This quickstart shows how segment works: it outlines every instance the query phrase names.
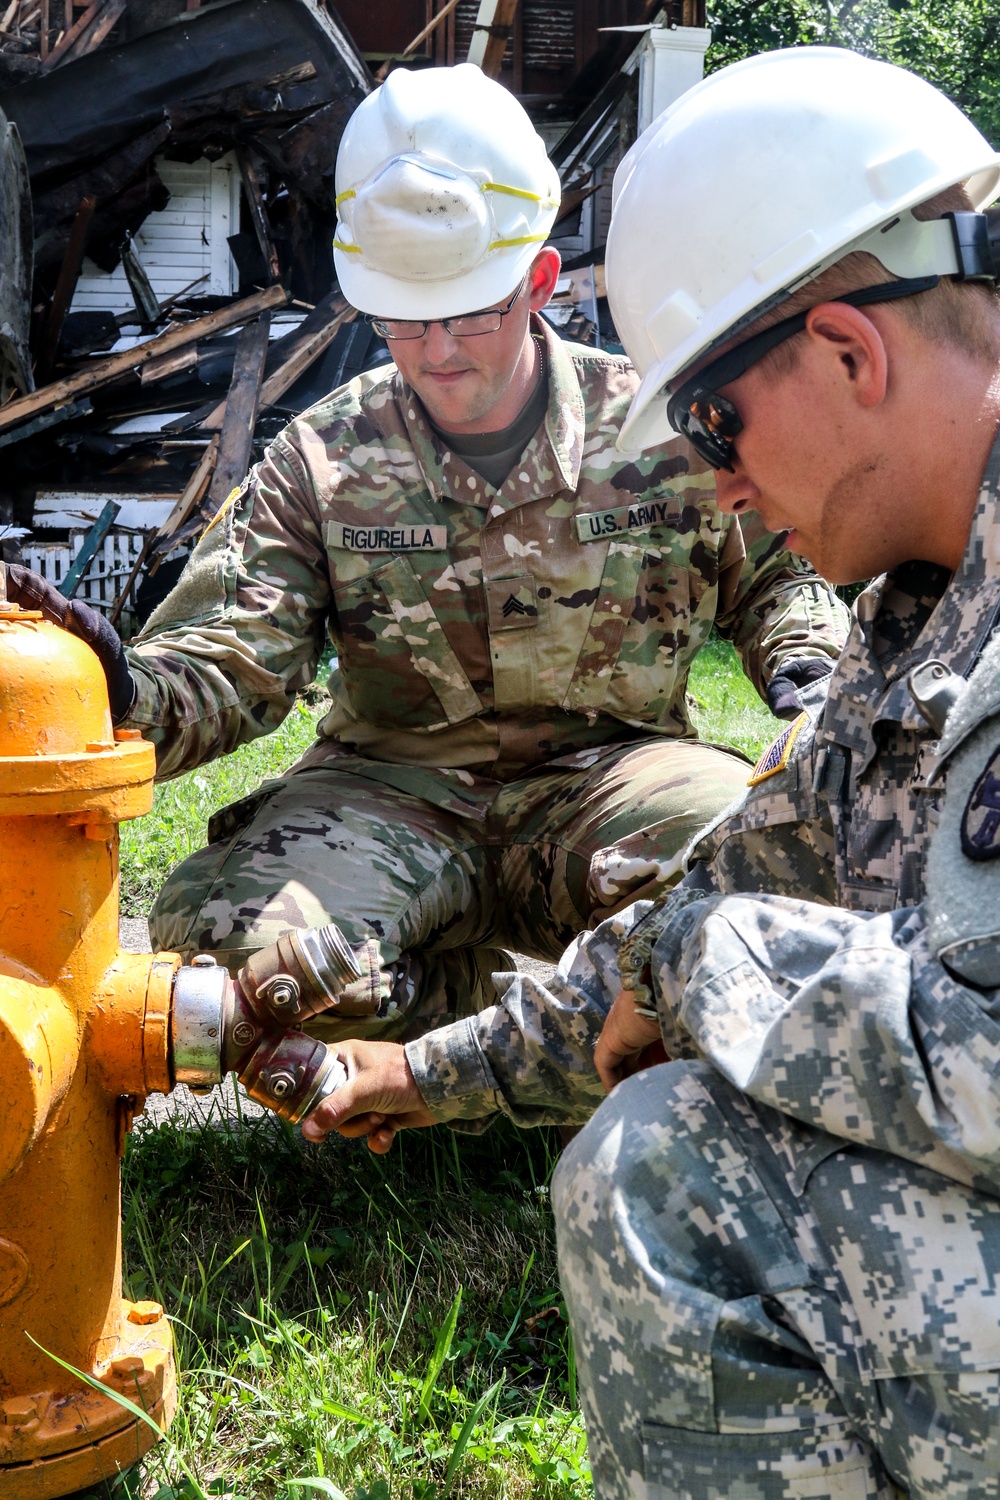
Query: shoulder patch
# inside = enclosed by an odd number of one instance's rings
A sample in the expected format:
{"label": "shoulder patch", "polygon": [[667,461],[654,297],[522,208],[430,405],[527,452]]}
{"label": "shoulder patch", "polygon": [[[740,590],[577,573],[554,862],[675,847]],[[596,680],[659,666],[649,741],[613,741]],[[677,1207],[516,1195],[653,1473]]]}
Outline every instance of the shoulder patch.
{"label": "shoulder patch", "polygon": [[783,730],[759,759],[746,785],[753,787],[785,769],[789,761],[794,743],[808,719],[808,714],[803,712],[785,729]]}
{"label": "shoulder patch", "polygon": [[972,788],[963,813],[961,828],[961,842],[963,853],[973,861],[986,861],[1000,857],[1000,747],[993,754]]}
{"label": "shoulder patch", "polygon": [[226,515],[239,499],[249,488],[249,477],[241,484],[232,489],[214,516],[209,522],[202,533],[202,537],[208,534]]}

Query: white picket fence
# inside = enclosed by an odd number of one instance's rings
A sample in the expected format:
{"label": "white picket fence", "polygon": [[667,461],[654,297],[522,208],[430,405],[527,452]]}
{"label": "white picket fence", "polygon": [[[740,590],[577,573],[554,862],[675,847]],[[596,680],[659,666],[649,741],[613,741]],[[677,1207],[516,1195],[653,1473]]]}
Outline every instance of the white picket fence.
{"label": "white picket fence", "polygon": [[[95,555],[75,595],[106,615],[110,613],[133,568],[143,546],[144,538],[141,534],[111,532]],[[22,557],[25,565],[56,585],[61,583],[83,543],[86,531],[71,533],[69,542],[41,542],[33,538],[25,540],[21,545]],[[124,618],[118,623],[122,634],[131,634],[131,619]]]}

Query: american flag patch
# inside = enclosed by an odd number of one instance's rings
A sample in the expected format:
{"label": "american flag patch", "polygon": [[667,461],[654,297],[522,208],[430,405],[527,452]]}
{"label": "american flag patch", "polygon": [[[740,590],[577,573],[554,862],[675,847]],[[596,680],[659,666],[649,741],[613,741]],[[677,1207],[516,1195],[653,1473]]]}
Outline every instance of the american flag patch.
{"label": "american flag patch", "polygon": [[757,762],[747,783],[750,787],[754,786],[785,769],[789,761],[795,740],[809,717],[804,711],[778,736]]}

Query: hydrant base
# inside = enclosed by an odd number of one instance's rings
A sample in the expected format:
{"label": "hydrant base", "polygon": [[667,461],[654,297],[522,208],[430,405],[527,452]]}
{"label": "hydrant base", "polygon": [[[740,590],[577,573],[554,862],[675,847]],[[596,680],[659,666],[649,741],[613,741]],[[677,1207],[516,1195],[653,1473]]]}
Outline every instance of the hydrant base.
{"label": "hydrant base", "polygon": [[158,1442],[159,1433],[132,1415],[115,1397],[118,1393],[144,1409],[162,1433],[170,1424],[178,1402],[171,1326],[165,1317],[139,1325],[127,1319],[135,1304],[124,1302],[120,1351],[100,1379],[108,1394],[80,1384],[74,1390],[15,1398],[0,1405],[0,1500],[57,1500],[126,1470]]}

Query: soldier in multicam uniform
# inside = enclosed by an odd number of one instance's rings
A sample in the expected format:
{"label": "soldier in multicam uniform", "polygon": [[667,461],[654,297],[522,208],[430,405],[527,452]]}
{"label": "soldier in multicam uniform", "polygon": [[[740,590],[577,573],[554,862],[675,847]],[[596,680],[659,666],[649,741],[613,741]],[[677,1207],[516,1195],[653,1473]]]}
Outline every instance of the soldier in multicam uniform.
{"label": "soldier in multicam uniform", "polygon": [[739,794],[746,774],[738,756],[696,742],[684,696],[689,666],[715,624],[735,644],[754,683],[775,707],[796,709],[794,687],[828,673],[846,635],[847,617],[831,590],[755,521],[745,526],[717,511],[711,472],[679,439],[657,454],[623,460],[613,441],[639,382],[626,359],[562,343],[537,316],[556,283],[558,253],[542,248],[559,206],[559,181],[521,105],[475,68],[396,73],[361,105],[346,130],[338,161],[337,268],[345,293],[388,339],[399,367],[362,376],[289,425],[206,532],[178,584],[123,660],[111,650],[118,719],[157,743],[159,778],[171,778],[278,726],[315,673],[328,627],[340,660],[317,742],[292,771],[211,820],[209,845],[172,872],[150,922],[154,944],[184,953],[210,949],[235,968],[286,930],[337,922],[359,950],[364,979],[314,1026],[319,1035],[409,1035],[485,1004],[491,971],[511,966],[496,944],[555,959],[577,932],[640,894],[661,892],[679,876],[679,852],[693,833]]}
{"label": "soldier in multicam uniform", "polygon": [[[886,570],[864,593],[826,700],[786,728],[754,770],[744,802],[693,843],[686,878],[661,904],[639,903],[585,935],[565,957],[549,994],[522,975],[491,1012],[410,1043],[405,1049],[348,1043],[349,1081],[303,1127],[312,1139],[335,1127],[385,1149],[399,1125],[509,1114],[522,1123],[586,1118],[596,1102],[597,1070],[613,1092],[566,1151],[552,1184],[561,1259],[598,1500],[797,1500],[1000,1496],[1000,300],[1000,237],[980,208],[998,193],[1000,158],[952,104],[911,74],[841,51],[801,48],[726,68],[681,100],[636,146],[620,170],[607,262],[616,322],[645,377],[622,437],[633,449],[662,442],[668,413],[714,466],[723,511],[756,510],[829,576],[847,581]],[[661,1039],[672,1062],[637,1071],[646,1045]]]}

